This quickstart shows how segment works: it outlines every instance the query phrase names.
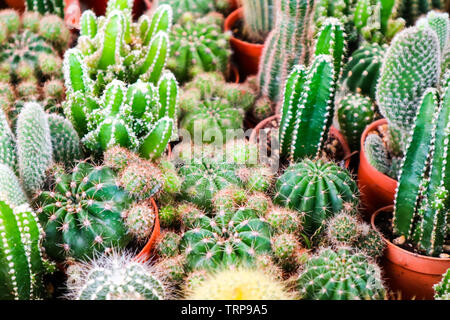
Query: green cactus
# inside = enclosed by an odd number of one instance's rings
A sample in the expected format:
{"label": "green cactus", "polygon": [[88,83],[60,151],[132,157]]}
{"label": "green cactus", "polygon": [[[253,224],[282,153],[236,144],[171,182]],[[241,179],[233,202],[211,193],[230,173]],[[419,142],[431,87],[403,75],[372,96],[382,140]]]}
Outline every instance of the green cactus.
{"label": "green cactus", "polygon": [[389,149],[395,155],[399,155],[405,152],[407,138],[414,121],[421,98],[426,89],[437,85],[440,74],[440,53],[438,37],[432,29],[425,26],[408,28],[398,34],[394,39],[385,56],[377,86],[376,97],[377,103],[381,113],[388,121],[390,133],[389,142]]}
{"label": "green cactus", "polygon": [[276,1],[272,0],[241,0],[242,5],[244,18],[244,32],[248,38],[256,42],[263,41],[275,25],[276,18],[274,10],[275,5],[274,5]]}
{"label": "green cactus", "polygon": [[181,285],[182,282],[186,275],[185,269],[184,267],[186,259],[184,255],[179,255],[161,260],[156,264],[156,268],[158,268],[167,280],[176,285]]}
{"label": "green cactus", "polygon": [[64,16],[64,12],[65,2],[62,0],[28,0],[25,2],[27,11],[34,11],[38,12],[43,15],[50,13],[55,14],[63,18]]}
{"label": "green cactus", "polygon": [[276,22],[275,26],[273,30],[266,39],[264,49],[262,54],[258,79],[260,91],[263,96],[268,97],[271,101],[276,102],[280,100],[282,92],[282,88],[279,83],[284,83],[292,67],[297,64],[303,64],[307,65],[310,59],[312,43],[312,35],[310,31],[312,20],[314,1],[310,0],[288,0],[286,1],[277,1],[275,10]]}
{"label": "green cactus", "polygon": [[157,0],[155,5],[167,4],[172,7],[174,17],[174,21],[178,21],[184,13],[189,12],[193,13],[197,16],[201,16],[217,10],[218,9],[222,9],[224,5],[221,5],[221,0]]}
{"label": "green cactus", "polygon": [[228,210],[234,210],[243,205],[247,198],[247,193],[245,190],[234,185],[229,186],[217,191],[212,200],[213,206],[215,211]]}
{"label": "green cactus", "polygon": [[174,206],[169,204],[164,206],[160,208],[159,213],[159,217],[161,225],[162,226],[167,228],[170,227],[174,227],[180,224],[180,213]]}
{"label": "green cactus", "polygon": [[73,268],[68,280],[69,292],[68,297],[75,300],[162,300],[168,298],[169,292],[166,284],[160,279],[159,272],[154,268],[147,264],[134,261],[130,254],[121,254],[115,253],[112,255],[104,255],[88,264],[88,262],[80,266],[81,272]]}
{"label": "green cactus", "polygon": [[42,230],[37,220],[36,214],[32,211],[28,204],[24,203],[13,208],[3,201],[0,201],[0,268],[1,272],[0,283],[0,300],[7,300],[17,299],[24,300],[43,298],[44,290],[43,276],[45,272],[42,250],[39,245],[41,238]]}
{"label": "green cactus", "polygon": [[15,138],[14,134],[13,134],[4,111],[0,109],[0,163],[4,164],[10,167],[14,170],[18,169],[17,168],[17,159],[15,145],[16,145]]}
{"label": "green cactus", "polygon": [[408,25],[413,25],[416,21],[418,17],[422,15],[427,13],[430,9],[435,8],[439,9],[443,8],[443,4],[441,0],[401,0],[397,2],[397,14],[401,17],[405,19]]}
{"label": "green cactus", "polygon": [[255,211],[258,215],[259,216],[265,216],[268,212],[272,204],[270,197],[261,192],[256,192],[250,195],[249,195],[245,206]]}
{"label": "green cactus", "polygon": [[348,94],[340,100],[337,114],[341,131],[345,137],[349,145],[352,150],[359,150],[361,137],[364,130],[370,123],[372,123],[375,117],[375,109],[373,104],[370,99],[359,94]]}
{"label": "green cactus", "polygon": [[184,82],[192,79],[194,76],[203,71],[208,72],[216,71],[225,72],[226,70],[231,53],[229,41],[230,34],[222,32],[223,17],[216,13],[208,15],[199,19],[195,19],[191,11],[183,14],[178,23],[174,25],[170,35],[171,47],[171,58],[168,62],[168,68],[172,70],[178,80]]}
{"label": "green cactus", "polygon": [[120,172],[119,180],[118,181],[121,187],[126,191],[134,198],[138,200],[142,200],[152,197],[161,187],[161,180],[162,178],[160,170],[154,164],[149,161],[142,160],[131,164],[130,164]]}
{"label": "green cactus", "polygon": [[381,137],[377,134],[369,134],[366,139],[364,143],[364,148],[365,154],[369,163],[378,171],[384,174],[391,176],[390,171],[391,173],[392,162],[389,157],[389,153],[386,146]]}
{"label": "green cactus", "polygon": [[303,228],[302,223],[303,217],[297,212],[286,208],[275,206],[269,211],[265,217],[266,221],[271,226],[272,234],[285,234],[283,233],[292,234],[300,234]]}
{"label": "green cactus", "polygon": [[128,167],[129,165],[138,161],[142,161],[137,154],[131,152],[127,149],[119,146],[115,146],[106,150],[104,154],[104,165],[118,171],[122,171]]}
{"label": "green cactus", "polygon": [[448,13],[442,13],[435,11],[429,11],[427,16],[417,21],[416,25],[419,26],[423,25],[428,26],[435,31],[438,37],[441,52],[443,52],[446,46],[449,41],[450,31],[450,22]]}
{"label": "green cactus", "polygon": [[235,265],[242,261],[251,263],[257,254],[266,253],[271,251],[270,235],[270,229],[268,224],[259,218],[253,210],[243,208],[235,212],[219,213],[213,218],[205,216],[200,217],[194,221],[194,227],[184,233],[181,242],[181,249],[186,255],[188,270],[207,268],[215,268],[222,265]]}
{"label": "green cactus", "polygon": [[9,205],[13,207],[18,206],[22,204],[27,203],[27,197],[16,175],[12,169],[8,166],[4,164],[0,164],[0,200],[7,201]]}
{"label": "green cactus", "polygon": [[70,122],[63,117],[56,114],[50,114],[48,117],[48,122],[50,131],[53,154],[53,158],[55,162],[62,163],[68,166],[73,165],[74,161],[80,160],[83,155],[81,148],[80,140],[77,133]]}
{"label": "green cactus", "polygon": [[121,213],[128,208],[131,200],[129,195],[118,186],[118,181],[115,174],[110,168],[99,166],[95,167],[85,162],[81,162],[68,174],[58,171],[54,173],[55,185],[51,191],[42,191],[35,200],[38,216],[46,234],[43,242],[47,254],[55,260],[63,260],[68,257],[80,260],[92,257],[95,252],[108,251],[112,246],[120,248],[125,246],[130,239],[124,222]]}
{"label": "green cactus", "polygon": [[297,280],[297,287],[303,299],[322,300],[383,300],[386,296],[386,292],[381,279],[381,272],[379,268],[376,264],[369,262],[364,254],[354,253],[345,248],[334,251],[326,247],[307,261],[303,271],[299,276]]}
{"label": "green cactus", "polygon": [[275,191],[274,203],[293,209],[305,214],[305,219],[303,225],[306,233],[310,235],[314,234],[318,229],[322,227],[326,219],[330,218],[344,208],[347,203],[355,203],[358,201],[357,192],[357,185],[348,172],[331,162],[326,162],[322,160],[313,161],[306,159],[301,162],[290,165],[276,182]]}
{"label": "green cactus", "polygon": [[381,257],[385,248],[386,248],[386,244],[379,232],[371,228],[368,224],[363,223],[359,226],[361,234],[356,242],[355,247],[368,256],[376,259]]}
{"label": "green cactus", "polygon": [[359,236],[359,229],[358,222],[355,216],[348,213],[344,211],[331,218],[327,223],[327,236],[330,241],[332,245],[338,247],[344,245],[352,245],[358,240]]}
{"label": "green cactus", "polygon": [[200,218],[205,216],[205,213],[192,204],[187,202],[184,202],[177,206],[177,211],[181,218],[182,225],[186,228],[191,229],[189,228],[194,228],[195,224],[196,221]]}
{"label": "green cactus", "polygon": [[153,208],[152,204],[148,201],[142,201],[144,202],[135,203],[130,207],[126,210],[122,212],[122,216],[124,220],[129,233],[139,242],[143,243],[142,242],[146,241],[153,231],[154,224],[156,215]]}
{"label": "green cactus", "polygon": [[434,285],[435,294],[434,296],[435,300],[450,300],[450,269],[446,269],[448,270],[443,274],[442,280],[438,283]]}
{"label": "green cactus", "polygon": [[177,234],[169,231],[162,234],[160,238],[156,247],[156,251],[158,255],[159,256],[163,258],[168,258],[173,257],[179,254],[179,246],[181,241],[181,237]]}
{"label": "green cactus", "polygon": [[298,254],[301,248],[300,244],[295,235],[291,234],[284,233],[284,234],[277,235],[271,238],[272,244],[273,255],[278,263],[282,266],[284,270],[289,271],[295,270],[296,267],[298,267]]}

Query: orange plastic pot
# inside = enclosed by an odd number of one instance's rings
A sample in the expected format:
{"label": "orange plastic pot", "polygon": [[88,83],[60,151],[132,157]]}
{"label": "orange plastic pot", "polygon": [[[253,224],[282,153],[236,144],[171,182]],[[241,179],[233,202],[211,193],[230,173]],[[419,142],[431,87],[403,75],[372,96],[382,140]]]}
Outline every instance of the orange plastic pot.
{"label": "orange plastic pot", "polygon": [[23,0],[5,0],[6,4],[11,8],[21,11],[21,12],[25,10],[25,1]]}
{"label": "orange plastic pot", "polygon": [[[345,138],[338,129],[331,125],[329,132],[330,135],[338,140],[343,149],[344,155],[345,164],[345,168],[348,169],[350,165],[351,155],[351,151],[349,146]],[[250,142],[257,143],[257,138],[259,131],[267,126],[271,122],[281,117],[278,113],[274,115],[269,117],[263,120],[259,123],[255,127],[252,132],[249,139]]]}
{"label": "orange plastic pot", "polygon": [[160,236],[160,230],[159,213],[158,208],[154,199],[150,198],[151,203],[153,207],[155,214],[155,220],[153,230],[151,235],[149,239],[143,248],[138,254],[135,258],[136,261],[144,262],[148,260],[150,258],[152,249],[153,249],[159,236]]}
{"label": "orange plastic pot", "polygon": [[379,126],[387,124],[387,119],[382,119],[374,122],[365,129],[361,138],[360,161],[358,173],[358,185],[361,195],[361,201],[363,205],[363,213],[366,219],[368,220],[373,212],[380,208],[393,204],[397,185],[397,181],[378,171],[368,162],[364,150],[364,143],[367,137],[368,133],[374,130]]}
{"label": "orange plastic pot", "polygon": [[[264,46],[263,44],[255,44],[241,40],[237,38],[232,35],[230,39],[230,43],[233,50],[235,58],[237,62],[239,70],[243,76],[252,75],[256,74],[258,71],[260,59]],[[231,31],[235,25],[237,21],[243,17],[243,8],[239,8],[234,11],[226,18],[224,27],[225,31]]]}
{"label": "orange plastic pot", "polygon": [[[433,299],[434,293],[433,285],[441,281],[442,276],[450,266],[450,258],[438,258],[425,256],[410,252],[395,245],[383,237],[387,246],[384,252],[382,263],[385,277],[391,290],[395,292],[401,292],[401,297],[407,299]],[[392,215],[393,209],[393,205],[381,208],[372,215],[371,220],[372,227],[377,230],[377,217],[381,214],[388,214]]]}

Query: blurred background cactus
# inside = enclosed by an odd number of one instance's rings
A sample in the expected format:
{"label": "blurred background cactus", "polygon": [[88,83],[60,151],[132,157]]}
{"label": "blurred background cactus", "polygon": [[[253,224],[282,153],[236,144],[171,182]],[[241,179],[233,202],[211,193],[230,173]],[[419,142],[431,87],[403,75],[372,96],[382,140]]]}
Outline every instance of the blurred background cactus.
{"label": "blurred background cactus", "polygon": [[64,13],[65,1],[63,0],[26,0],[26,7],[27,11],[33,11],[38,12],[43,15],[48,13],[55,14],[61,17],[62,18],[64,18]]}
{"label": "blurred background cactus", "polygon": [[152,3],[155,7],[162,4],[166,4],[171,6],[174,13],[174,21],[177,22],[181,17],[184,13],[188,12],[193,13],[196,17],[205,15],[211,12],[218,11],[224,13],[228,11],[231,2],[224,0],[156,0]]}
{"label": "blurred background cactus", "polygon": [[255,42],[259,42],[264,41],[268,34],[273,28],[276,22],[275,5],[276,0],[239,0],[242,6],[243,10],[244,20],[243,18],[244,24],[243,31],[247,38]]}

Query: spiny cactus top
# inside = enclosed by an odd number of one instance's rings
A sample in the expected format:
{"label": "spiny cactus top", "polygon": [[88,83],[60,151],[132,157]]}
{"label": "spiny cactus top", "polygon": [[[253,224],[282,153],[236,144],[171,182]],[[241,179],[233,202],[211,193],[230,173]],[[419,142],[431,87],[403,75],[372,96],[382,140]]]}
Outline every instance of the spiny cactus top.
{"label": "spiny cactus top", "polygon": [[195,19],[192,13],[188,12],[183,15],[177,24],[173,27],[170,35],[171,47],[171,57],[168,63],[168,68],[172,70],[179,81],[187,81],[200,72],[205,71],[216,71],[225,72],[228,65],[228,61],[231,54],[229,41],[230,33],[222,33],[223,16],[217,13],[213,13],[201,18]]}
{"label": "spiny cactus top", "polygon": [[95,252],[102,252],[113,247],[124,247],[130,239],[121,214],[129,205],[131,200],[129,195],[122,189],[118,185],[115,174],[110,168],[100,166],[96,167],[82,161],[74,168],[70,174],[66,174],[61,168],[55,168],[54,173],[55,187],[50,191],[42,191],[35,201],[38,215],[45,232],[44,245],[47,254],[54,259],[61,260],[70,257],[80,260],[92,257]]}
{"label": "spiny cactus top", "polygon": [[184,233],[181,243],[182,250],[186,253],[187,265],[188,269],[216,268],[220,266],[231,265],[236,265],[242,262],[251,263],[256,255],[269,252],[271,251],[270,235],[270,228],[267,222],[257,216],[254,210],[242,208],[235,212],[225,211],[217,213],[214,219],[206,216],[201,216],[193,222],[193,227]]}
{"label": "spiny cactus top", "polygon": [[305,214],[305,219],[303,225],[306,233],[312,235],[317,229],[322,227],[325,220],[337,213],[346,206],[357,202],[357,185],[348,172],[332,162],[328,162],[321,160],[314,161],[306,159],[301,162],[290,165],[276,183],[275,192],[274,203],[282,205],[296,210]]}
{"label": "spiny cactus top", "polygon": [[335,251],[328,248],[322,250],[316,255],[307,261],[303,271],[300,275],[297,281],[297,287],[303,299],[322,300],[381,300],[385,298],[386,292],[381,279],[381,271],[377,265],[368,261],[367,256],[359,253],[353,253],[349,250],[344,248]]}

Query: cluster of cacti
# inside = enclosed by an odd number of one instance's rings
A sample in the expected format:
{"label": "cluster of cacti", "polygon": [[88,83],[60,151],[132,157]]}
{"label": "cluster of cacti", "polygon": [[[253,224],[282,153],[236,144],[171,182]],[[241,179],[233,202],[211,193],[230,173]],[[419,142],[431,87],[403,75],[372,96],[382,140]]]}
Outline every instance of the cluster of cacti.
{"label": "cluster of cacti", "polygon": [[272,30],[275,24],[276,18],[274,9],[275,7],[276,0],[240,0],[242,4],[243,12],[244,29],[244,33],[247,37],[253,41],[258,42],[263,41],[266,37],[268,33]]}
{"label": "cluster of cacti", "polygon": [[14,110],[18,105],[17,101],[42,101],[46,108],[58,108],[64,97],[64,88],[61,69],[62,60],[60,54],[67,48],[70,38],[70,34],[62,19],[54,15],[43,16],[35,12],[27,12],[21,15],[15,11],[10,9],[0,10],[0,82],[2,105],[2,109],[6,111],[10,117],[14,118]]}
{"label": "cluster of cacti", "polygon": [[35,11],[40,13],[41,14],[46,14],[50,13],[55,14],[61,17],[64,17],[64,13],[65,1],[61,0],[26,0],[26,3],[25,1],[27,11]]}
{"label": "cluster of cacti", "polygon": [[[245,113],[254,103],[254,95],[250,92],[241,90],[238,85],[234,84],[226,83],[222,75],[218,73],[202,73],[197,76],[183,88],[183,93],[180,98],[180,108],[183,113],[181,124],[181,128],[186,129],[191,135],[191,139],[194,139],[194,143],[206,143],[210,142],[224,141],[227,136],[227,130],[239,129],[243,127],[243,122]],[[201,140],[197,142],[196,138],[200,135]]]}
{"label": "cluster of cacti", "polygon": [[261,57],[258,78],[261,95],[268,97],[271,101],[276,102],[280,100],[283,90],[282,86],[294,65],[299,64],[307,64],[311,57],[313,37],[311,28],[313,13],[314,1],[310,0],[287,0],[285,1],[276,1],[275,11],[276,21],[274,28],[266,39],[264,49]]}
{"label": "cluster of cacti", "polygon": [[130,254],[125,253],[121,254],[115,252],[110,255],[104,255],[88,263],[80,263],[73,265],[68,268],[68,297],[75,300],[161,300],[168,299],[170,295],[168,286],[160,276],[159,272],[148,264],[139,262],[133,260]]}
{"label": "cluster of cacti", "polygon": [[397,15],[405,19],[408,25],[413,25],[420,16],[428,12],[432,8],[440,9],[444,8],[442,0],[399,0],[397,3]]}
{"label": "cluster of cacti", "polygon": [[197,17],[200,15],[204,15],[216,11],[226,11],[229,6],[229,1],[223,0],[156,0],[153,5],[157,6],[158,5],[165,4],[170,5],[173,11],[174,15],[174,20],[178,21],[184,13],[189,12],[193,14]]}
{"label": "cluster of cacti", "polygon": [[191,12],[186,12],[180,19],[177,24],[174,25],[170,34],[171,48],[171,57],[168,62],[168,68],[173,71],[176,77],[180,81],[188,81],[201,72],[205,72],[218,71],[224,73],[228,66],[228,61],[231,54],[229,40],[230,34],[226,32],[222,32],[223,16],[217,13],[212,13],[200,19],[195,19]]}
{"label": "cluster of cacti", "polygon": [[90,11],[85,11],[81,18],[81,32],[77,47],[66,52],[63,66],[68,98],[64,105],[64,113],[70,119],[86,147],[94,152],[104,151],[111,146],[118,145],[137,151],[145,158],[158,158],[165,150],[169,141],[174,137],[178,91],[177,82],[172,74],[164,69],[170,50],[168,33],[172,23],[172,11],[168,5],[159,6],[152,17],[142,16],[137,23],[132,23],[130,3],[109,1],[106,17],[97,17]]}
{"label": "cluster of cacti", "polygon": [[381,271],[377,265],[367,260],[367,257],[363,254],[351,252],[349,249],[343,248],[334,251],[326,247],[307,261],[302,272],[297,279],[297,287],[302,299],[323,300],[383,300],[386,296],[386,292],[381,279]]}
{"label": "cluster of cacti", "polygon": [[278,179],[276,183],[275,190],[274,203],[296,210],[305,215],[303,225],[304,229],[307,234],[312,235],[319,229],[323,227],[326,220],[339,212],[344,208],[355,204],[358,200],[357,192],[358,190],[356,183],[348,172],[332,162],[321,160],[314,161],[306,159],[298,163],[291,164]]}
{"label": "cluster of cacti", "polygon": [[440,282],[434,285],[435,294],[434,298],[437,300],[450,300],[450,269],[448,269],[446,273],[443,274],[442,279]]}

